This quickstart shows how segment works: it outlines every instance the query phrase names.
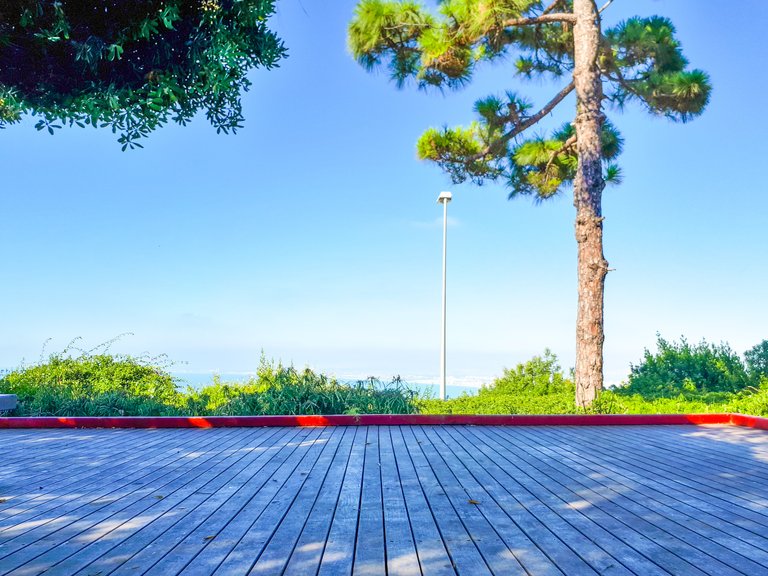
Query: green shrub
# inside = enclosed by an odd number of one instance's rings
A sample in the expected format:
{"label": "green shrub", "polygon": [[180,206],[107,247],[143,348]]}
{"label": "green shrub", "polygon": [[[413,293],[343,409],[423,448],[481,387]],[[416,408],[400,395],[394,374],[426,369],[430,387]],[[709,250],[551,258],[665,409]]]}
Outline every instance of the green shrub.
{"label": "green shrub", "polygon": [[513,369],[504,369],[503,375],[488,386],[483,386],[479,392],[481,396],[489,394],[496,395],[513,395],[536,396],[559,395],[563,394],[570,395],[573,401],[575,390],[573,381],[565,377],[555,355],[549,349],[545,349],[543,356],[535,356],[530,360],[524,363],[520,363]]}
{"label": "green shrub", "polygon": [[591,407],[589,412],[599,414],[659,414],[727,412],[729,404],[733,397],[732,393],[681,394],[676,397],[645,397],[639,394],[629,394],[620,389],[618,390],[605,390],[600,394]]}
{"label": "green shrub", "polygon": [[224,384],[215,375],[211,384],[197,390],[190,388],[179,392],[172,376],[150,359],[105,354],[93,355],[84,352],[74,359],[65,353],[50,356],[47,361],[34,366],[24,367],[0,377],[0,392],[17,394],[20,403],[12,415],[29,416],[135,416],[306,414],[410,413],[415,412],[417,395],[398,379],[386,384],[374,379],[347,384],[309,370],[300,371],[262,360],[256,377],[242,383]]}
{"label": "green shrub", "polygon": [[443,401],[435,399],[422,400],[418,403],[419,413],[432,414],[568,414],[577,412],[573,395],[560,394],[542,395],[498,394],[471,394],[465,393],[460,396]]}
{"label": "green shrub", "polygon": [[481,387],[477,393],[465,393],[458,397],[444,401],[422,398],[419,402],[419,411],[423,413],[466,414],[563,414],[576,412],[574,400],[575,388],[572,380],[565,377],[555,355],[547,348],[542,356],[536,356],[527,362],[518,364],[514,369],[504,369],[503,375],[488,385]]}
{"label": "green shrub", "polygon": [[19,403],[16,414],[64,416],[70,415],[103,416],[131,414],[160,415],[175,411],[179,398],[173,377],[157,364],[157,359],[147,359],[116,355],[103,354],[91,355],[84,353],[74,358],[63,354],[50,356],[46,362],[12,371],[0,379],[0,391],[17,395]]}
{"label": "green shrub", "polygon": [[682,337],[680,343],[669,342],[658,335],[657,343],[658,351],[654,354],[646,349],[643,360],[637,365],[632,365],[627,385],[618,390],[618,394],[631,395],[638,394],[646,398],[677,397],[681,394],[693,394],[713,392],[736,392],[749,385],[749,379],[743,363],[737,354],[733,352],[727,344],[714,345],[704,341],[692,346]]}
{"label": "green shrub", "polygon": [[761,379],[768,378],[768,340],[763,340],[761,343],[756,345],[744,354],[748,374],[754,385],[759,385]]}
{"label": "green shrub", "polygon": [[756,386],[751,386],[733,395],[727,407],[727,411],[758,416],[768,416],[768,376],[761,376]]}

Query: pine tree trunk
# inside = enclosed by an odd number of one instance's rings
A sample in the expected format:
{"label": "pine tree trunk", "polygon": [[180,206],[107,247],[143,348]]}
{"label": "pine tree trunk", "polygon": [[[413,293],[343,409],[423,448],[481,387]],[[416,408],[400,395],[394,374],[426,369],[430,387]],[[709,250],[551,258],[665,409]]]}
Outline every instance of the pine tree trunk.
{"label": "pine tree trunk", "polygon": [[578,247],[578,306],[576,331],[577,341],[575,370],[576,402],[577,407],[587,407],[593,402],[603,385],[603,355],[604,327],[603,323],[604,285],[608,264],[603,255],[601,201],[604,184],[601,159],[601,131],[604,118],[601,108],[602,100],[601,76],[597,64],[598,48],[601,34],[598,13],[594,0],[574,0],[573,6],[576,22],[574,28],[574,80],[577,97],[577,113],[575,123],[577,141],[578,167],[574,185],[574,203],[576,210],[575,230]]}

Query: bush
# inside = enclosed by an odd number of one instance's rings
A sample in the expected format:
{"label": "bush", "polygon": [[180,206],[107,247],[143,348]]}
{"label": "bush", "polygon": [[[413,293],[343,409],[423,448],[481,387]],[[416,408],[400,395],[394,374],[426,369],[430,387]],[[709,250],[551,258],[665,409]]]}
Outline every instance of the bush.
{"label": "bush", "polygon": [[15,413],[27,415],[67,416],[71,415],[102,416],[131,414],[144,415],[161,415],[174,411],[178,398],[175,380],[161,367],[156,365],[157,360],[105,354],[91,355],[84,353],[80,357],[73,358],[63,354],[50,356],[47,362],[10,372],[0,380],[0,391],[18,395],[19,405]]}
{"label": "bush", "polygon": [[733,352],[727,344],[714,345],[703,341],[696,345],[691,345],[682,337],[680,343],[666,341],[661,336],[657,336],[658,353],[652,354],[647,348],[639,365],[632,365],[627,385],[617,390],[619,394],[629,395],[638,394],[646,398],[677,397],[682,394],[697,394],[713,392],[737,392],[749,385],[749,379],[743,363],[737,354]]}
{"label": "bush", "polygon": [[756,345],[744,354],[748,374],[753,383],[759,385],[761,379],[768,378],[768,340],[763,340],[761,343]]}
{"label": "bush", "polygon": [[92,355],[85,352],[74,358],[67,356],[66,351],[34,366],[24,367],[0,377],[0,393],[11,393],[19,396],[19,404],[12,416],[125,416],[317,414],[411,413],[416,410],[416,394],[396,378],[388,384],[372,379],[346,384],[309,370],[300,371],[262,360],[256,377],[242,383],[224,384],[215,376],[211,384],[199,390],[178,391],[174,378],[156,360],[106,354]]}
{"label": "bush", "polygon": [[619,390],[604,390],[598,397],[590,408],[588,412],[599,414],[659,414],[725,412],[729,411],[729,403],[733,397],[731,393],[681,394],[676,397],[645,397],[639,394],[629,394],[620,388]]}
{"label": "bush", "polygon": [[559,414],[576,412],[574,400],[575,394],[575,387],[572,380],[564,376],[555,354],[547,348],[542,356],[536,356],[527,362],[518,364],[514,369],[504,369],[503,375],[492,383],[481,388],[477,394],[464,393],[459,397],[443,401],[431,399],[422,399],[419,404],[420,411],[424,413],[485,414],[540,414],[555,413]]}
{"label": "bush", "polygon": [[574,381],[565,377],[558,362],[557,357],[549,349],[545,349],[543,356],[535,356],[527,362],[518,364],[514,369],[504,369],[503,375],[488,386],[483,386],[479,392],[481,396],[490,394],[495,395],[503,394],[541,396],[556,394],[567,394],[573,397],[575,393]]}
{"label": "bush", "polygon": [[558,394],[534,396],[530,395],[496,394],[490,395],[464,393],[460,396],[443,401],[435,399],[421,400],[418,405],[420,413],[429,414],[568,414],[577,412],[573,395]]}

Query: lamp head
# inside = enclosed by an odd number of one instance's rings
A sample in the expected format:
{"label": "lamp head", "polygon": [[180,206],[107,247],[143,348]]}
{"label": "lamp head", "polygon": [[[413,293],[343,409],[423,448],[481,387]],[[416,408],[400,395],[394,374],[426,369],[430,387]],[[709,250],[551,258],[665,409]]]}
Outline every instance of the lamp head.
{"label": "lamp head", "polygon": [[452,198],[452,193],[448,191],[444,191],[442,192],[441,192],[437,200],[438,203],[441,204],[450,202]]}

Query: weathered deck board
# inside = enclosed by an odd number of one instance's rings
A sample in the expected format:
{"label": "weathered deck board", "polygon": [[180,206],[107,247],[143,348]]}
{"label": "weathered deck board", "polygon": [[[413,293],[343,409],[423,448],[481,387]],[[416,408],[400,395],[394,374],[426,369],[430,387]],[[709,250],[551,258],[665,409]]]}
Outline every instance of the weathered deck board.
{"label": "weathered deck board", "polygon": [[[653,460],[653,455],[636,443],[627,443],[622,440],[623,431],[603,431],[597,434],[590,430],[584,430],[584,440],[593,447],[599,465],[607,464],[616,467],[629,474],[637,474],[644,483],[659,484],[655,487],[683,500],[694,502],[696,506],[720,517],[728,518],[740,526],[747,526],[758,534],[765,534],[768,530],[768,517],[765,513],[766,507],[746,505],[746,501],[731,496],[717,481],[711,482],[695,467],[685,466],[680,463],[662,466]],[[741,459],[737,454],[722,458],[723,470],[729,470],[729,462]],[[572,444],[571,448],[580,457],[590,458],[590,452]],[[751,455],[751,462],[767,462]],[[564,438],[561,432],[556,432],[558,438]]]}
{"label": "weathered deck board", "polygon": [[[59,473],[54,473],[46,480],[32,484],[32,488],[40,491],[30,499],[23,495],[9,499],[10,508],[6,510],[7,517],[0,521],[0,543],[7,537],[8,526],[18,526],[23,522],[28,522],[44,513],[48,515],[56,512],[59,516],[85,504],[92,504],[115,499],[107,497],[113,492],[129,486],[138,486],[149,481],[145,477],[162,468],[184,459],[177,455],[188,446],[194,446],[196,452],[206,445],[216,445],[214,440],[199,436],[197,438],[187,437],[187,444],[170,443],[165,446],[148,446],[146,451],[133,450],[129,459],[104,457],[89,451],[87,459],[79,464],[80,468],[66,469],[66,478],[62,479]],[[109,455],[115,448],[107,446],[102,454]],[[130,468],[132,472],[130,479],[125,474],[126,468]],[[103,464],[103,470],[99,473],[99,464]]]}
{"label": "weathered deck board", "polygon": [[768,576],[768,432],[724,426],[586,427],[373,426],[342,428],[248,428],[193,430],[0,430],[5,464],[0,470],[0,539],[0,575],[233,575],[260,574],[319,575],[386,574],[409,576],[461,574],[559,574]]}
{"label": "weathered deck board", "polygon": [[[10,524],[18,526],[23,517],[11,517],[20,513],[33,516],[56,506],[65,505],[67,498],[60,496],[65,491],[71,501],[75,494],[81,494],[89,490],[95,490],[96,494],[103,493],[102,488],[115,478],[123,478],[126,467],[138,469],[150,466],[156,462],[167,463],[169,455],[184,450],[192,443],[201,441],[206,436],[181,434],[177,437],[163,442],[162,436],[142,443],[142,450],[125,450],[125,442],[104,445],[79,447],[61,454],[41,454],[35,459],[42,470],[39,476],[29,479],[22,474],[17,475],[18,468],[9,467],[7,471],[13,481],[8,487],[20,486],[24,490],[16,490],[12,498],[8,498],[5,508],[0,511],[7,515],[5,520],[0,519],[0,531]],[[52,460],[61,464],[52,470],[45,465]],[[137,474],[132,476],[131,482],[141,481],[141,476]],[[51,498],[52,493],[59,495],[55,500]]]}
{"label": "weathered deck board", "polygon": [[[722,531],[699,520],[696,513],[667,502],[661,502],[663,495],[653,490],[643,491],[630,482],[623,482],[615,477],[611,478],[599,477],[600,469],[594,466],[589,466],[574,458],[565,451],[556,450],[557,457],[581,478],[598,478],[594,480],[581,481],[582,484],[589,484],[593,489],[621,507],[618,514],[623,515],[625,510],[655,525],[704,553],[709,554],[711,558],[704,558],[702,564],[717,574],[733,573],[745,569],[755,574],[766,569],[749,559],[750,555],[761,555],[760,549],[737,537],[730,536],[726,531]],[[741,532],[748,539],[752,535]]]}
{"label": "weathered deck board", "polygon": [[124,535],[122,541],[118,540],[117,545],[83,570],[81,574],[111,573],[127,563],[136,573],[143,568],[148,569],[157,558],[148,563],[143,559],[152,559],[154,551],[168,549],[191,532],[259,470],[281,449],[283,444],[291,441],[298,434],[297,429],[274,430],[250,444],[245,444],[237,455],[224,462],[222,470],[216,470],[190,495],[183,498],[171,508],[153,506],[153,514],[144,516],[142,525],[137,530]]}
{"label": "weathered deck board", "polygon": [[[745,502],[733,501],[740,505],[750,507],[756,502],[760,507],[767,505],[764,498],[760,496],[760,482],[756,483],[750,478],[741,478],[735,485],[729,475],[718,476],[723,470],[719,466],[711,464],[708,460],[711,456],[706,451],[699,460],[695,456],[696,452],[691,453],[683,446],[676,450],[673,444],[656,442],[653,439],[644,446],[644,458],[650,464],[670,473],[674,476],[680,476],[679,471],[692,471],[696,473],[697,480],[701,485],[716,489]],[[639,431],[628,431],[617,438],[624,446],[631,447],[642,440],[637,435]],[[736,457],[731,460],[730,472],[737,471],[741,464],[740,459]],[[727,455],[721,453],[716,461],[722,461],[723,457],[730,458],[735,455],[731,452]],[[755,488],[757,493],[750,489]]]}
{"label": "weathered deck board", "polygon": [[[638,574],[658,574],[663,573],[658,566],[634,549],[625,545],[618,537],[576,507],[572,507],[562,491],[552,491],[545,478],[523,460],[505,452],[503,446],[499,445],[488,430],[467,430],[460,436],[462,445],[473,446],[483,457],[478,459],[499,483],[502,489],[510,490],[544,526],[544,531],[535,525],[530,529],[533,540],[567,573],[574,573],[581,568],[582,559],[599,573],[621,573],[627,568]],[[530,520],[525,525],[530,526]]]}
{"label": "weathered deck board", "polygon": [[[211,443],[213,450],[205,451],[206,446],[198,444],[183,457],[176,458],[170,456],[166,465],[157,468],[143,478],[147,481],[139,487],[133,486],[123,478],[115,489],[110,490],[117,485],[108,485],[109,497],[98,501],[95,506],[82,506],[79,514],[77,509],[47,524],[40,530],[31,530],[2,544],[2,554],[7,555],[0,563],[26,565],[25,570],[43,570],[63,560],[91,542],[143,513],[156,501],[161,500],[188,484],[212,458],[219,457],[227,446]],[[94,502],[90,493],[82,498],[89,503]]]}
{"label": "weathered deck board", "polygon": [[[59,559],[56,569],[65,573],[72,574],[100,559],[116,556],[115,549],[118,545],[126,542],[131,535],[138,538],[143,528],[156,521],[155,528],[160,525],[160,518],[170,520],[199,505],[204,497],[201,493],[210,482],[234,467],[248,454],[244,451],[235,452],[232,447],[256,441],[263,435],[251,435],[236,436],[230,443],[221,444],[217,453],[211,458],[191,469],[181,477],[163,487],[163,497],[160,503],[148,506],[146,500],[136,502],[133,506],[111,517],[101,530],[97,526],[79,536],[80,546],[62,546],[51,551],[50,559],[55,559],[54,553],[66,559]],[[140,515],[135,512],[139,509],[143,510]]]}
{"label": "weathered deck board", "polygon": [[642,508],[638,514],[632,507],[620,507],[617,503],[622,497],[621,493],[607,494],[607,490],[594,488],[596,482],[587,475],[575,473],[564,466],[565,462],[547,457],[548,448],[542,445],[530,446],[524,442],[514,444],[526,461],[554,486],[569,490],[574,501],[585,507],[585,513],[607,528],[625,543],[656,562],[669,567],[670,571],[680,574],[739,574],[721,563],[713,556],[708,555],[695,546],[685,542],[679,538],[679,531],[664,530],[665,524],[663,517],[651,514],[650,509]]}

